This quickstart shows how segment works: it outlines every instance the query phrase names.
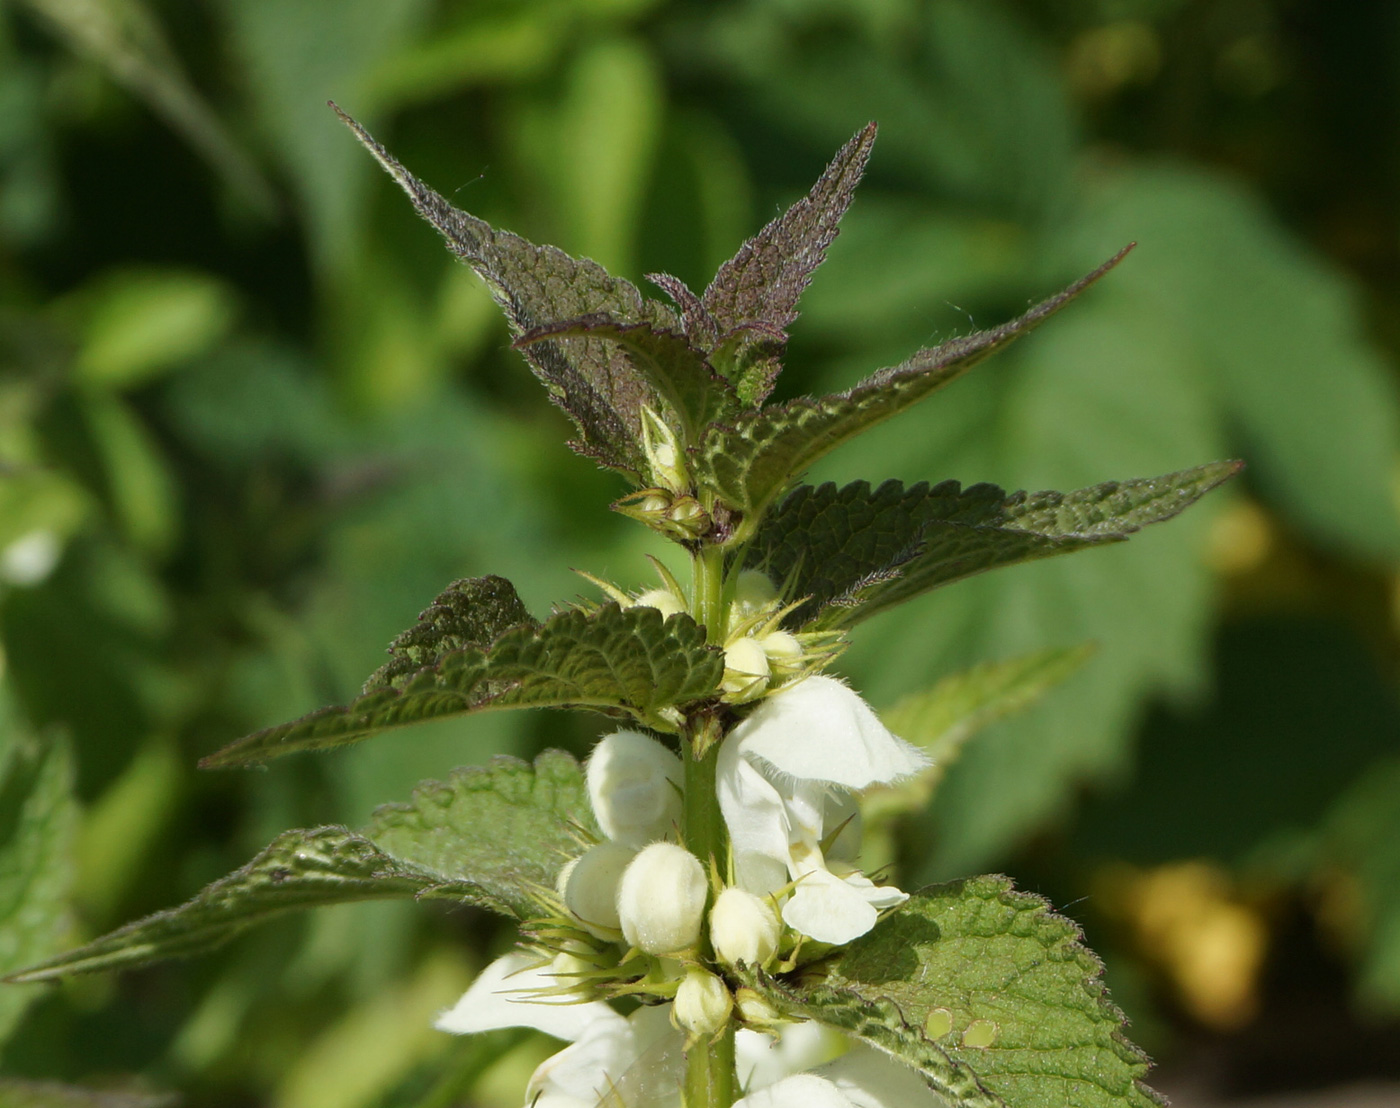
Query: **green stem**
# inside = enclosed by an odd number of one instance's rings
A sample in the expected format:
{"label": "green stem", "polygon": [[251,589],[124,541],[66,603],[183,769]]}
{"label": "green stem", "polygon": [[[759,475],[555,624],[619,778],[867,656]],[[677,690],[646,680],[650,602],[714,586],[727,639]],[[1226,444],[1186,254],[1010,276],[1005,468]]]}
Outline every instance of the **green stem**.
{"label": "green stem", "polygon": [[[708,873],[727,874],[728,838],[716,792],[716,768],[723,732],[719,716],[712,711],[700,711],[689,717],[682,735],[685,796],[681,829],[684,846],[704,864]],[[702,1041],[686,1052],[683,1108],[729,1108],[738,1097],[733,1023],[727,1025],[714,1042]],[[722,552],[709,546],[696,554],[693,564],[693,613],[707,628],[707,642],[722,647],[729,615],[724,595],[724,560]],[[700,953],[704,957],[710,957],[707,938]]]}

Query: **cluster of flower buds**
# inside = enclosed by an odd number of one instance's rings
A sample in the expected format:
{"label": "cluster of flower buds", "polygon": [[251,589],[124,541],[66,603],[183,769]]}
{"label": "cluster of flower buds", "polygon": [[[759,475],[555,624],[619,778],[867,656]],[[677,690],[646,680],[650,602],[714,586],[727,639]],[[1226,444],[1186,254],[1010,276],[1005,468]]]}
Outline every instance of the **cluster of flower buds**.
{"label": "cluster of flower buds", "polygon": [[725,642],[725,670],[721,685],[723,699],[731,703],[747,703],[777,690],[829,664],[844,647],[840,634],[825,632],[790,632],[781,628],[782,621],[797,605],[783,605],[770,578],[759,570],[745,570],[738,575]]}
{"label": "cluster of flower buds", "polygon": [[613,503],[612,509],[637,520],[670,538],[683,542],[695,542],[710,533],[714,521],[696,496],[687,469],[682,448],[673,430],[648,406],[641,408],[643,448],[652,485]]}
{"label": "cluster of flower buds", "polygon": [[[875,884],[855,867],[861,829],[854,794],[872,785],[892,782],[925,767],[923,755],[888,732],[863,700],[838,680],[798,675],[760,698],[721,742],[716,764],[715,795],[729,836],[729,856],[709,868],[679,843],[685,771],[679,757],[657,739],[631,730],[604,737],[587,763],[585,777],[590,803],[604,837],[564,868],[559,879],[559,912],[533,929],[539,956],[517,953],[493,963],[437,1026],[458,1032],[531,1025],[573,1043],[538,1068],[527,1101],[542,1108],[570,1108],[599,1102],[600,1089],[620,1091],[640,1071],[647,1082],[672,1082],[682,1049],[656,1049],[670,1034],[685,1049],[736,1023],[744,1108],[896,1103],[866,1096],[867,1086],[893,1082],[905,1104],[930,1104],[897,1068],[824,1028],[781,1020],[761,995],[736,983],[745,967],[777,973],[869,931],[882,911],[907,899],[897,888]],[[752,574],[741,581],[733,625],[735,642],[764,643],[785,632],[764,628],[779,609],[766,580]],[[684,599],[668,580],[666,587],[629,601],[678,610]],[[642,1007],[625,1018],[606,1002],[622,995],[642,1000]],[[765,682],[779,669],[770,659]]]}

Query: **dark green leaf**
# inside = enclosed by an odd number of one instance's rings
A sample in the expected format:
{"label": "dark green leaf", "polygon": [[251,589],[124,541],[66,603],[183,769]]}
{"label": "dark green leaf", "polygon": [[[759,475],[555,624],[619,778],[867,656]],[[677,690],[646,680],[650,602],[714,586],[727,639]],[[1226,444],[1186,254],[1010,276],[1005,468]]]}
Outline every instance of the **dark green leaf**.
{"label": "dark green leaf", "polygon": [[[336,108],[342,119],[409,196],[418,212],[442,234],[452,251],[482,277],[516,336],[545,325],[602,311],[624,324],[647,322],[661,329],[676,329],[680,320],[661,302],[646,300],[630,282],[612,276],[592,260],[573,258],[556,248],[536,245],[509,232],[495,230],[483,221],[456,208],[412,175],[357,123]],[[616,343],[589,337],[568,337],[536,342],[525,348],[525,356],[557,405],[569,414],[580,431],[581,441],[571,444],[579,453],[634,476],[641,471],[641,405],[656,405],[655,393]]]}
{"label": "dark green leaf", "polygon": [[1129,247],[1060,293],[1040,303],[1014,321],[922,350],[898,366],[882,369],[845,392],[769,406],[739,418],[732,427],[717,428],[701,445],[700,477],[723,503],[751,518],[762,512],[789,483],[816,461],[845,442],[920,401],[1048,318],[1114,267],[1125,256]]}
{"label": "dark green leaf", "polygon": [[[841,148],[806,197],[768,224],[721,267],[700,300],[709,332],[722,340],[730,335],[741,339],[735,354],[741,367],[740,391],[750,403],[759,403],[767,395],[780,368],[778,357],[788,327],[797,316],[796,305],[813,272],[821,265],[865,168],[876,135],[876,125],[870,122]],[[746,342],[758,345],[757,357],[750,361],[743,352]],[[689,326],[694,328],[695,307],[687,312]]]}
{"label": "dark green leaf", "polygon": [[[846,948],[805,971],[795,987],[771,990],[778,1007],[845,1027],[855,1014],[882,1004],[909,1029],[921,1029],[916,1045],[933,1041],[953,1065],[969,1069],[986,1089],[1014,1108],[1153,1108],[1164,1101],[1142,1082],[1150,1062],[1123,1034],[1124,1017],[1107,997],[1098,960],[1082,943],[1077,925],[1051,911],[1043,898],[1014,891],[1008,878],[988,875],[923,890]],[[881,1046],[878,1025],[852,1031]],[[922,1060],[896,1046],[886,1048],[918,1066]]]}
{"label": "dark green leaf", "polygon": [[698,442],[700,431],[734,407],[737,401],[733,387],[709,365],[704,354],[680,333],[655,327],[648,323],[626,324],[604,314],[594,314],[532,329],[515,342],[522,349],[547,339],[575,336],[590,336],[615,342],[623,349],[635,368],[670,405],[679,418],[683,442]]}
{"label": "dark green leaf", "polygon": [[486,647],[509,629],[523,624],[536,625],[511,583],[503,578],[493,575],[454,581],[419,617],[418,625],[398,635],[388,649],[392,658],[368,680],[366,689],[391,686],[399,679],[425,667],[436,664],[451,653],[473,647]]}
{"label": "dark green leaf", "polygon": [[981,484],[964,489],[956,482],[908,487],[892,480],[872,491],[868,483],[798,487],[767,517],[748,556],[749,564],[762,567],[776,580],[789,582],[788,596],[810,598],[796,614],[798,621],[827,627],[846,626],[932,589],[989,569],[1126,539],[1145,525],[1169,519],[1240,470],[1239,462],[1218,462],[1158,477],[1100,484],[1071,492],[1006,493],[995,485]]}
{"label": "dark green leaf", "polygon": [[472,647],[447,654],[431,666],[373,688],[347,706],[323,708],[297,720],[257,732],[204,759],[205,768],[248,764],[291,752],[341,746],[389,728],[478,710],[527,707],[594,708],[612,714],[628,714],[651,725],[665,727],[659,711],[708,696],[717,688],[723,669],[722,653],[705,645],[705,631],[684,613],[663,620],[659,611],[649,607],[622,609],[609,603],[590,613],[572,609],[538,625],[522,625],[509,630],[486,649]]}
{"label": "dark green leaf", "polygon": [[539,913],[536,891],[551,888],[563,863],[581,851],[578,828],[593,831],[581,769],[569,755],[547,750],[533,765],[499,756],[488,767],[458,770],[445,784],[430,782],[420,786],[409,804],[381,808],[363,834],[335,826],[285,832],[244,867],[210,885],[184,905],[133,922],[74,951],[11,975],[9,981],[45,981],[76,973],[132,967],[211,950],[252,925],[288,911],[366,900],[398,898],[438,898],[477,904],[522,919]]}
{"label": "dark green leaf", "polygon": [[173,1094],[160,1094],[89,1088],[52,1082],[40,1082],[0,1078],[0,1104],[5,1108],[175,1108],[179,1099]]}

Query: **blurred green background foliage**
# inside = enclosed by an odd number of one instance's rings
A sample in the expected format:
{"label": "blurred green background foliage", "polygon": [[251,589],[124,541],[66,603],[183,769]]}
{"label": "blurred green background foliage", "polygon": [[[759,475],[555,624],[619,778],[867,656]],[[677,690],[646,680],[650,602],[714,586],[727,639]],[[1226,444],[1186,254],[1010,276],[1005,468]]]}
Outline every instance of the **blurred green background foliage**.
{"label": "blurred green background foliage", "polygon": [[[1131,259],[1052,324],[927,405],[822,463],[812,479],[992,480],[1008,487],[1070,488],[1238,455],[1250,468],[1234,487],[1133,543],[975,579],[871,622],[843,661],[854,683],[882,707],[969,664],[1093,641],[1096,657],[1039,706],[971,743],[926,814],[897,827],[891,848],[903,886],[1001,867],[1082,919],[1140,1039],[1187,1083],[1207,1056],[1217,1096],[1400,1074],[1400,762],[1396,368],[1400,350],[1400,13],[1378,0],[696,0],[5,0],[0,18],[0,972],[187,897],[290,826],[355,821],[455,766],[557,745],[584,754],[598,727],[562,714],[487,715],[393,734],[338,755],[293,758],[263,773],[197,774],[193,762],[242,733],[352,696],[390,641],[454,577],[507,573],[537,615],[582,590],[572,565],[635,587],[647,581],[648,535],[604,508],[620,488],[561,446],[569,431],[513,352],[493,305],[324,106],[333,97],[458,207],[637,279],[659,269],[699,287],[746,236],[807,188],[833,151],[869,118],[882,124],[869,176],[802,308],[778,396],[838,388],[926,343],[1007,319],[1135,240]],[[429,1030],[430,1018],[509,937],[479,914],[389,904],[348,907],[249,933],[216,957],[46,990],[0,988],[0,1067],[11,1076],[180,1092],[190,1108],[427,1108],[514,1104],[541,1044],[505,1034],[465,1043]]]}

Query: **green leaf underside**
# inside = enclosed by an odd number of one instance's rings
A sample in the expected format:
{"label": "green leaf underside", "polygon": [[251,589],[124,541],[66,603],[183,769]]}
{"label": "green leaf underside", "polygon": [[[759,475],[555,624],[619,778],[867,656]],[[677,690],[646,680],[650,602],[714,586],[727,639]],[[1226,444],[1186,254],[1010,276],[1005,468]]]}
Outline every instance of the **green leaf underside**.
{"label": "green leaf underside", "polygon": [[176,1108],[179,1099],[174,1095],[92,1089],[65,1084],[0,1078],[0,1105],[4,1108]]}
{"label": "green leaf underside", "polygon": [[[1083,944],[1076,924],[1054,913],[1041,897],[1015,891],[1005,876],[983,876],[922,890],[851,945],[812,967],[790,992],[814,1019],[846,1021],[864,1005],[886,1002],[908,1028],[930,1029],[951,1063],[969,1067],[983,1087],[1015,1108],[1122,1108],[1152,1108],[1165,1102],[1142,1082],[1149,1065],[1145,1055],[1123,1036],[1124,1016],[1110,1001],[1100,978],[1101,964]],[[964,1036],[983,1042],[990,1045],[968,1045]]]}
{"label": "green leaf underside", "polygon": [[1239,471],[1241,463],[1228,460],[1151,478],[1109,482],[1070,492],[1007,493],[990,483],[963,488],[955,481],[906,487],[892,480],[873,490],[864,480],[839,488],[830,483],[796,488],[766,518],[745,560],[785,585],[787,596],[807,599],[790,619],[795,626],[846,627],[924,592],[994,568],[1120,541],[1149,524],[1169,519]]}
{"label": "green leaf underside", "polygon": [[871,122],[840,149],[808,194],[744,243],[734,257],[722,265],[701,298],[699,310],[687,310],[687,324],[694,334],[697,314],[704,320],[706,333],[711,339],[741,336],[736,358],[739,365],[739,390],[746,402],[756,405],[767,396],[781,367],[779,359],[788,326],[797,318],[796,305],[816,269],[821,265],[866,167],[877,131]]}
{"label": "green leaf underside", "polygon": [[590,708],[655,724],[661,710],[704,698],[716,691],[723,671],[723,653],[705,645],[705,632],[685,613],[664,618],[650,606],[622,609],[610,602],[591,612],[568,610],[540,624],[513,627],[484,649],[473,647],[444,654],[432,665],[369,690],[348,705],[323,708],[297,720],[259,731],[235,742],[203,760],[204,768],[242,765],[297,751],[331,748],[359,741],[383,730],[479,710],[535,707]]}
{"label": "green leaf underside", "polygon": [[919,402],[1044,321],[1113,268],[1128,253],[1129,247],[1060,293],[1044,301],[1011,322],[922,350],[900,365],[879,370],[847,391],[818,398],[804,397],[744,414],[731,426],[716,427],[700,445],[699,477],[724,504],[750,516],[765,509],[796,477],[823,456],[850,439]]}
{"label": "green leaf underside", "polygon": [[[455,208],[443,197],[414,177],[353,119],[334,108],[364,146],[407,193],[419,214],[443,236],[452,251],[482,277],[516,337],[546,324],[602,312],[625,324],[651,323],[659,329],[675,330],[681,323],[669,306],[646,298],[628,281],[614,277],[592,260],[572,257],[555,247],[537,245]],[[556,403],[573,419],[581,439],[569,445],[579,453],[634,477],[642,471],[641,405],[657,406],[655,393],[616,343],[588,336],[543,340],[524,349],[525,357]]]}
{"label": "green leaf underside", "polygon": [[523,349],[550,338],[577,336],[590,336],[615,342],[623,349],[636,369],[677,414],[683,441],[696,441],[702,428],[728,415],[737,407],[738,399],[730,382],[715,372],[704,355],[681,333],[655,327],[647,323],[626,324],[604,314],[596,313],[532,329],[515,342],[515,346]]}
{"label": "green leaf underside", "polygon": [[892,708],[881,713],[886,726],[897,735],[927,752],[939,776],[956,757],[964,742],[975,733],[1008,716],[1024,710],[1078,670],[1094,652],[1095,646],[1089,644],[1066,648],[1053,647],[1001,662],[982,663],[943,679],[930,690],[904,698]]}
{"label": "green leaf underside", "polygon": [[337,826],[285,832],[245,866],[210,885],[185,904],[133,922],[78,949],[25,970],[9,979],[17,982],[50,980],[72,974],[134,967],[212,950],[248,927],[285,912],[366,900],[402,898],[443,899],[474,904],[523,920],[539,913],[534,891],[551,888],[565,861],[581,852],[580,831],[593,831],[582,773],[575,759],[560,751],[546,751],[532,765],[500,755],[487,766],[457,770],[446,783],[428,782],[416,789],[410,803],[380,808],[362,834]]}
{"label": "green leaf underside", "polygon": [[511,583],[497,575],[455,581],[420,615],[418,624],[397,636],[389,648],[391,659],[367,681],[366,690],[393,685],[398,680],[416,671],[439,662],[451,653],[474,647],[484,647],[512,628],[522,625],[536,625]]}

